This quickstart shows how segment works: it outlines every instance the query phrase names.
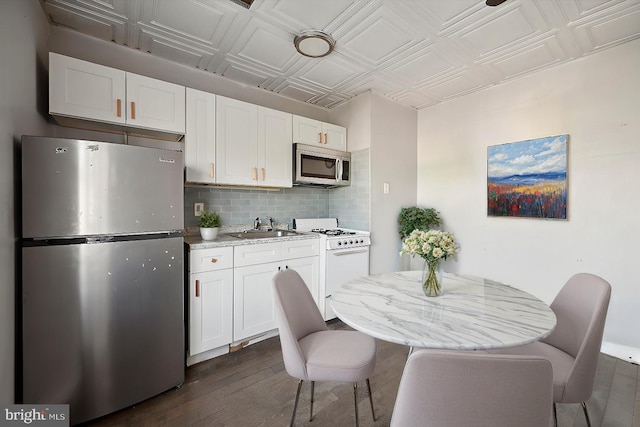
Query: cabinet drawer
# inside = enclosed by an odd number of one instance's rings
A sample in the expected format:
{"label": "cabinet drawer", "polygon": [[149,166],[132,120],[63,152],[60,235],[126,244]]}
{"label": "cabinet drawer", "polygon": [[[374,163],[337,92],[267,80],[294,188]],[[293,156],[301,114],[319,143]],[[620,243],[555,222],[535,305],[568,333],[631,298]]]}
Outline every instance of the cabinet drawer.
{"label": "cabinet drawer", "polygon": [[191,274],[209,271],[219,270],[233,267],[233,247],[221,247],[217,248],[191,250],[189,257],[190,263],[190,272]]}
{"label": "cabinet drawer", "polygon": [[319,254],[319,241],[316,237],[311,239],[303,240],[295,240],[282,242],[282,260],[320,255]]}
{"label": "cabinet drawer", "polygon": [[282,246],[280,242],[270,243],[248,245],[238,246],[234,247],[234,266],[236,267],[280,261],[282,252]]}

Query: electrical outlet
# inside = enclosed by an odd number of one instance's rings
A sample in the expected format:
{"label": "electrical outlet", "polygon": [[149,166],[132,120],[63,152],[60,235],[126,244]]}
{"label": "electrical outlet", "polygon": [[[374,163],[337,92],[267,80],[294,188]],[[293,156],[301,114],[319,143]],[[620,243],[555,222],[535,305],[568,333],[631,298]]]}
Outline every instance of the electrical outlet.
{"label": "electrical outlet", "polygon": [[199,218],[204,210],[204,203],[195,203],[194,206],[194,215]]}

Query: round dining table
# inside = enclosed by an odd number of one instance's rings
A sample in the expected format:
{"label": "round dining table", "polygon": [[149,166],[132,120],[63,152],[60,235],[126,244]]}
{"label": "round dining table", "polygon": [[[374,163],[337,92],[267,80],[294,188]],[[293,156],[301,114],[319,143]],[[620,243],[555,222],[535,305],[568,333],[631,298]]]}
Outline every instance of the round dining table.
{"label": "round dining table", "polygon": [[331,295],[330,304],[339,319],[353,328],[376,338],[417,348],[460,350],[484,350],[519,346],[536,341],[549,335],[556,325],[556,316],[547,304],[529,293],[493,280],[458,274],[443,273],[442,282],[443,294],[437,297],[428,297],[424,295],[421,284],[422,271],[403,271],[366,276],[346,283]]}

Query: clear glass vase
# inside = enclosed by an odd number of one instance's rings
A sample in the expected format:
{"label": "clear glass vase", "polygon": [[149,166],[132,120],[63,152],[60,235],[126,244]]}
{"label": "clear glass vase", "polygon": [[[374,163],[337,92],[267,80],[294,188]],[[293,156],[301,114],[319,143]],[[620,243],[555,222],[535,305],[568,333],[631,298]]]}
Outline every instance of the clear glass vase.
{"label": "clear glass vase", "polygon": [[438,262],[434,262],[430,263],[425,260],[422,273],[422,285],[424,294],[429,297],[436,297],[442,294],[442,271]]}

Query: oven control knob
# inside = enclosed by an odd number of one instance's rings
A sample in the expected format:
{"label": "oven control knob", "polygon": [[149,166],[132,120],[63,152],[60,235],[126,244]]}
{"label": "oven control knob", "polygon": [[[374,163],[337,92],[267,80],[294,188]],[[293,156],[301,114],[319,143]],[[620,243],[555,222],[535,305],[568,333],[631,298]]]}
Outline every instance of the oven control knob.
{"label": "oven control knob", "polygon": [[351,241],[350,239],[349,244],[353,244],[354,243],[352,239]]}
{"label": "oven control knob", "polygon": [[362,244],[364,241],[363,239],[359,239],[361,240],[358,242]]}
{"label": "oven control knob", "polygon": [[337,243],[338,246],[341,246],[342,244],[341,240],[340,242],[339,240]]}

